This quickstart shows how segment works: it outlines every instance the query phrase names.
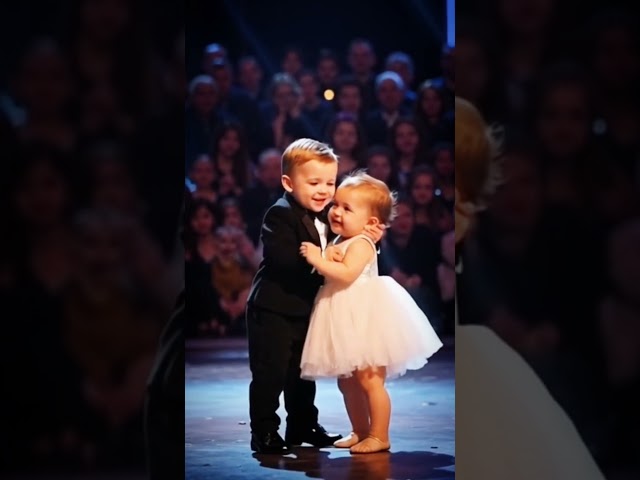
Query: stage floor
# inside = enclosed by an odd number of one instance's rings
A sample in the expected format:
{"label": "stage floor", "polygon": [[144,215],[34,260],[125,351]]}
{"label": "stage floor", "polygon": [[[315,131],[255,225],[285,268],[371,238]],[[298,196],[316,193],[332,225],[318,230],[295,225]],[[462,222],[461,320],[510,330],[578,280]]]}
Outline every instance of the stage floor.
{"label": "stage floor", "polygon": [[[186,348],[185,385],[185,478],[192,480],[209,479],[274,479],[278,480],[312,478],[332,480],[441,479],[454,479],[455,404],[454,369],[454,349],[449,341],[445,341],[446,346],[434,356],[424,368],[387,383],[392,402],[391,437],[391,452],[352,456],[346,449],[301,447],[286,456],[254,454],[249,448],[248,389],[250,378],[246,339],[188,340]],[[334,380],[317,381],[316,405],[320,413],[320,422],[328,431],[347,434],[349,426],[341,396]],[[283,421],[287,414],[282,406],[278,412]],[[283,424],[280,433],[284,434]]]}

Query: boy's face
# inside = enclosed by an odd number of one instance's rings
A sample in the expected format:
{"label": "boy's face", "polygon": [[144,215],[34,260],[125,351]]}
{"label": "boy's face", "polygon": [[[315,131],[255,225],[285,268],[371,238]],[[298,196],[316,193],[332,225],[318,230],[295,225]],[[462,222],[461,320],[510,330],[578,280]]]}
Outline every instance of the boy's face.
{"label": "boy's face", "polygon": [[324,162],[314,159],[293,168],[290,175],[282,175],[282,184],[285,190],[293,195],[296,200],[302,207],[315,212],[320,212],[327,206],[334,196],[338,166],[336,162]]}

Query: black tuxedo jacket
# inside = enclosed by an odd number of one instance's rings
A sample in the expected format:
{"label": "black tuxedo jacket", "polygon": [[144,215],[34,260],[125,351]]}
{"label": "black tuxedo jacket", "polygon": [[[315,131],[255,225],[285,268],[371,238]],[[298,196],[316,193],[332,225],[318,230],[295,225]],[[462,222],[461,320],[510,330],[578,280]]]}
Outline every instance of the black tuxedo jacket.
{"label": "black tuxedo jacket", "polygon": [[[313,268],[299,253],[300,244],[306,241],[321,246],[320,237],[310,213],[300,205],[296,201],[289,193],[285,193],[277,202],[266,211],[261,230],[261,238],[263,245],[263,259],[254,278],[248,300],[248,305],[288,316],[310,316],[316,294],[323,281],[323,277],[316,272],[312,273]],[[331,241],[334,236],[327,227],[327,242]],[[326,211],[319,216],[326,224]]]}

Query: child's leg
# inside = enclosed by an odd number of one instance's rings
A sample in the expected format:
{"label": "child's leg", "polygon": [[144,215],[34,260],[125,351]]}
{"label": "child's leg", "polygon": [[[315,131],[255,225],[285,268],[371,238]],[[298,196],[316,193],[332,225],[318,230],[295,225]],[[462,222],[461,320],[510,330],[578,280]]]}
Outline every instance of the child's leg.
{"label": "child's leg", "polygon": [[289,347],[290,355],[287,368],[286,382],[284,388],[284,400],[287,413],[287,436],[297,437],[299,433],[308,431],[318,425],[318,411],[314,404],[316,392],[316,382],[302,379],[300,375],[300,367],[303,348],[307,331],[307,325],[302,321],[289,321],[291,337],[291,342]]}
{"label": "child's leg", "polygon": [[291,343],[291,336],[288,323],[285,318],[279,315],[249,307],[247,311],[247,320],[249,351],[249,361],[252,377],[249,390],[250,424],[252,433],[263,434],[277,432],[280,424],[280,419],[277,413],[279,406],[279,397],[284,388],[290,355]]}
{"label": "child's leg", "polygon": [[386,375],[386,367],[371,367],[364,370],[356,371],[356,375],[362,388],[366,395],[368,401],[371,419],[371,423],[368,437],[350,448],[351,453],[371,453],[390,449],[389,438],[389,428],[391,407],[389,396],[384,384]]}
{"label": "child's leg", "polygon": [[338,379],[338,387],[342,394],[347,412],[352,428],[352,432],[344,438],[335,442],[334,446],[340,448],[349,448],[368,436],[369,428],[369,411],[367,399],[362,389],[356,376],[351,377]]}

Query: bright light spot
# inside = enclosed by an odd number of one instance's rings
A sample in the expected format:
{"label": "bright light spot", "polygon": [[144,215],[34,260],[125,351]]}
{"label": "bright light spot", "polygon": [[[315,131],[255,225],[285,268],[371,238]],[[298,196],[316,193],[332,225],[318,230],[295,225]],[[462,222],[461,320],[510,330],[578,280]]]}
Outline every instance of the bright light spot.
{"label": "bright light spot", "polygon": [[324,91],[324,98],[328,101],[330,101],[334,99],[335,95],[334,91],[330,89],[328,89]]}

